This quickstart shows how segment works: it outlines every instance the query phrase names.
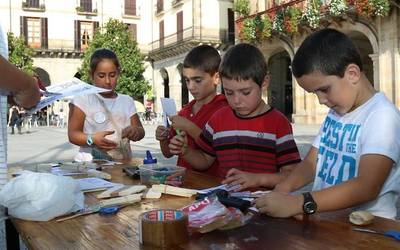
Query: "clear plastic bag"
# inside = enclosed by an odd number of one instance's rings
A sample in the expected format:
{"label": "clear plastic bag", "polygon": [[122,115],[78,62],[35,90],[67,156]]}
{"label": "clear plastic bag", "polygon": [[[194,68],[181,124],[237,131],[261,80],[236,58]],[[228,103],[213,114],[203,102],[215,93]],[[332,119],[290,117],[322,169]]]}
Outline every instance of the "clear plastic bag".
{"label": "clear plastic bag", "polygon": [[41,221],[47,221],[61,215],[77,211],[84,207],[84,198],[77,181],[70,177],[58,176],[46,173],[36,173],[28,171],[23,171],[21,175],[9,181],[0,191],[0,204],[8,208],[9,214],[14,217],[26,220]]}

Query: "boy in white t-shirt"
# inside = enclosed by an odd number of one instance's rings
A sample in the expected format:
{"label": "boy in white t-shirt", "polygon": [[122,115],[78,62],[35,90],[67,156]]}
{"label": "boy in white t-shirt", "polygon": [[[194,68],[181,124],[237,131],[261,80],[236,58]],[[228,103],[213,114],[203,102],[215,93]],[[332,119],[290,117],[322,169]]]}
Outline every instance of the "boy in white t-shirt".
{"label": "boy in white t-shirt", "polygon": [[[364,74],[360,56],[356,47],[346,35],[333,29],[324,29],[310,35],[302,44],[295,55],[292,64],[293,74],[296,78],[300,86],[308,92],[316,94],[321,104],[328,106],[330,110],[309,152],[305,158],[286,179],[275,187],[274,191],[256,200],[256,207],[262,212],[274,217],[287,217],[304,213],[305,214],[349,208],[369,211],[375,215],[393,219],[397,216],[395,204],[400,190],[400,173],[399,168],[400,146],[400,114],[397,108],[387,99],[383,93],[377,92]],[[304,186],[314,180],[313,192],[296,195],[287,194]]]}

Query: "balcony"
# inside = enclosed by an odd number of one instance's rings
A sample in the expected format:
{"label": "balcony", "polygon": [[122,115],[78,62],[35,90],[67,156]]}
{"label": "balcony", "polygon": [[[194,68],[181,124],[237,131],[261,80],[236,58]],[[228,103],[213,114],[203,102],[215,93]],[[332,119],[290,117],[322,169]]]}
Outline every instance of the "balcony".
{"label": "balcony", "polygon": [[76,9],[76,13],[79,15],[93,16],[97,16],[98,15],[98,11],[97,8],[91,9],[86,9],[81,6],[78,6],[74,9]]}
{"label": "balcony", "polygon": [[22,2],[22,10],[26,11],[43,12],[45,11],[45,5],[44,1],[34,0],[27,0]]}
{"label": "balcony", "polygon": [[322,26],[327,26],[331,23],[339,23],[346,20],[352,22],[362,19],[366,22],[371,22],[373,18],[378,16],[383,17],[389,15],[391,6],[395,5],[393,1],[387,2],[370,2],[372,8],[364,8],[364,2],[360,1],[350,1],[345,5],[326,0],[313,2],[302,0],[275,0],[270,2],[266,10],[247,16],[238,18],[235,22],[237,34],[241,40],[253,43],[258,43],[273,35],[283,35],[289,37],[299,33],[300,28],[310,31]]}

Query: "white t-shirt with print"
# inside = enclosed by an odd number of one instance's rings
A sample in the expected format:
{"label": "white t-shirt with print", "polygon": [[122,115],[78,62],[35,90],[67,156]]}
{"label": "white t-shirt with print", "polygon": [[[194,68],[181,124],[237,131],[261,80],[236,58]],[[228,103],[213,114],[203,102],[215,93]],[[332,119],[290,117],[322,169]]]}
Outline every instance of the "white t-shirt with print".
{"label": "white t-shirt with print", "polygon": [[[85,118],[83,130],[84,134],[93,134],[99,131],[114,131],[118,129],[114,134],[107,136],[108,139],[116,141],[121,140],[115,137],[121,133],[122,129],[130,125],[131,117],[136,113],[136,109],[133,98],[123,94],[118,94],[116,98],[105,98],[98,94],[92,94],[75,97],[72,101],[73,104],[81,109],[85,114]],[[103,106],[100,101],[102,99],[105,105],[112,115],[112,118],[117,127],[115,128]],[[84,146],[80,148],[80,152],[90,153],[92,148]]]}
{"label": "white t-shirt with print", "polygon": [[400,172],[399,168],[400,148],[400,111],[387,99],[383,93],[376,93],[373,97],[361,106],[351,112],[341,116],[334,111],[330,110],[321,128],[317,137],[313,142],[313,146],[318,149],[318,158],[313,190],[319,190],[336,185],[351,179],[357,176],[361,156],[367,154],[377,154],[386,156],[394,161],[393,167],[376,200],[364,204],[353,209],[369,211],[375,215],[395,219],[397,210],[395,205],[400,191]]}

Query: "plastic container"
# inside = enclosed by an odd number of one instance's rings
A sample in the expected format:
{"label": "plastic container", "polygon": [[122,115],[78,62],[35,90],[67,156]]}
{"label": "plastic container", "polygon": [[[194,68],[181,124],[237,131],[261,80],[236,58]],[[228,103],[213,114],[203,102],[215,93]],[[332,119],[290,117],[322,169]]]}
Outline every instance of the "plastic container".
{"label": "plastic container", "polygon": [[182,167],[173,165],[162,165],[148,164],[144,164],[139,166],[141,183],[144,185],[161,184],[176,186],[181,186],[184,181],[186,170],[187,169]]}

